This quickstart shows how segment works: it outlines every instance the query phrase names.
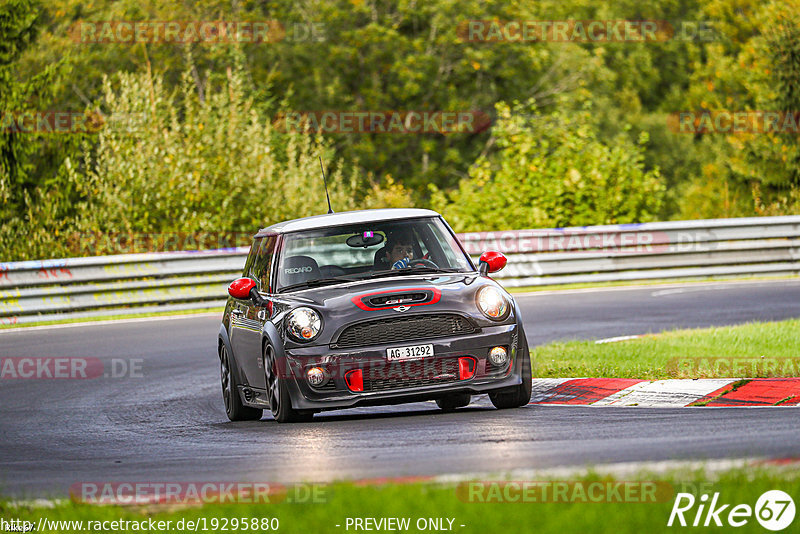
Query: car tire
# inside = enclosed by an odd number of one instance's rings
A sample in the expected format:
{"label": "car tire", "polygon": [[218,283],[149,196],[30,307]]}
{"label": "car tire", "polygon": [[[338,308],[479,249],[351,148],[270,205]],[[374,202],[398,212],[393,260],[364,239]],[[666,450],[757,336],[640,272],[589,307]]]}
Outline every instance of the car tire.
{"label": "car tire", "polygon": [[[518,349],[519,357],[522,358],[522,368],[521,373],[522,379],[522,383],[517,386],[488,394],[493,405],[498,409],[503,409],[519,407],[527,405],[530,401],[532,392],[532,376],[530,354],[528,347],[527,342],[523,341]],[[522,336],[524,339],[524,332]]]}
{"label": "car tire", "polygon": [[246,406],[242,402],[238,390],[239,383],[237,379],[236,372],[226,346],[223,342],[220,351],[220,376],[225,407],[227,417],[232,421],[260,420],[263,414],[263,410]]}
{"label": "car tire", "polygon": [[292,406],[287,382],[287,378],[281,376],[279,369],[279,363],[274,350],[270,344],[264,344],[263,362],[266,375],[266,384],[267,394],[270,405],[270,410],[275,420],[280,423],[303,422],[307,422],[312,420],[314,412],[295,410]]}
{"label": "car tire", "polygon": [[440,409],[445,412],[450,412],[455,410],[455,409],[467,406],[471,401],[471,394],[453,394],[436,400],[435,402]]}

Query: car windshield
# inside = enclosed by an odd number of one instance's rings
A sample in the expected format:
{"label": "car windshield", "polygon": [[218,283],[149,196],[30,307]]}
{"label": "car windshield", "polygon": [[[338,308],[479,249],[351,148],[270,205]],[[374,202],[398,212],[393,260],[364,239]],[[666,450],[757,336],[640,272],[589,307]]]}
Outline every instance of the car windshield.
{"label": "car windshield", "polygon": [[278,264],[278,291],[384,276],[410,274],[416,272],[467,272],[474,269],[470,259],[466,256],[445,224],[438,218],[421,218],[398,221],[374,222],[288,233],[284,237]]}

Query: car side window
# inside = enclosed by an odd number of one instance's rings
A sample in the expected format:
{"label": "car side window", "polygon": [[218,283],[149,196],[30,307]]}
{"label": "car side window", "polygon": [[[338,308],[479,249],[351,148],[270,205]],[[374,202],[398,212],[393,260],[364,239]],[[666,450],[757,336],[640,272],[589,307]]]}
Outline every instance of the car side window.
{"label": "car side window", "polygon": [[255,238],[252,245],[247,257],[244,267],[243,272],[243,276],[245,277],[249,276],[256,258],[261,242],[263,238]]}
{"label": "car side window", "polygon": [[255,261],[252,268],[252,276],[258,283],[258,290],[262,292],[269,292],[270,288],[270,280],[272,260],[275,250],[275,245],[277,240],[277,236],[271,236],[262,239]]}

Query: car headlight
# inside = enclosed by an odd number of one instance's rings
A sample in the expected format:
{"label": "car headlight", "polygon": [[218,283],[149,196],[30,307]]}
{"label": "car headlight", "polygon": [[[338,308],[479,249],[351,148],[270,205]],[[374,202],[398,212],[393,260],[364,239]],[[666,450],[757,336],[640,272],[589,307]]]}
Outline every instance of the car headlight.
{"label": "car headlight", "polygon": [[291,311],[288,315],[286,321],[286,326],[287,332],[294,340],[301,341],[309,341],[315,338],[321,330],[322,324],[321,316],[314,310],[307,307],[300,307]]}
{"label": "car headlight", "polygon": [[509,306],[508,302],[502,293],[497,289],[491,286],[485,286],[477,292],[477,302],[478,306],[484,315],[493,320],[503,320],[508,314],[509,310]]}

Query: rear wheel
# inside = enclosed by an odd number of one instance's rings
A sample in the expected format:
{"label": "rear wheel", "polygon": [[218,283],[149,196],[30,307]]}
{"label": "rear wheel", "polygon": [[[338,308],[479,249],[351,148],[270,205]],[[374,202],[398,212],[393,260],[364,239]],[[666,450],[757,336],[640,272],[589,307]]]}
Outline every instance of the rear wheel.
{"label": "rear wheel", "polygon": [[264,348],[264,365],[266,376],[267,393],[269,398],[270,409],[275,420],[281,423],[310,421],[313,417],[313,412],[301,411],[293,409],[286,379],[281,376],[280,367],[272,345],[266,344]]}
{"label": "rear wheel", "polygon": [[220,373],[223,396],[225,406],[226,414],[231,421],[258,420],[263,416],[263,410],[246,406],[242,403],[238,390],[238,383],[235,371],[232,365],[232,361],[226,347],[223,342],[220,352]]}
{"label": "rear wheel", "polygon": [[518,350],[518,357],[522,358],[522,383],[517,386],[488,394],[493,405],[499,409],[504,409],[525,406],[530,402],[532,391],[532,377],[530,355],[527,342],[522,342]]}
{"label": "rear wheel", "polygon": [[471,394],[452,394],[454,395],[449,395],[440,399],[436,399],[437,406],[442,410],[446,412],[454,411],[455,409],[467,406],[471,400]]}

